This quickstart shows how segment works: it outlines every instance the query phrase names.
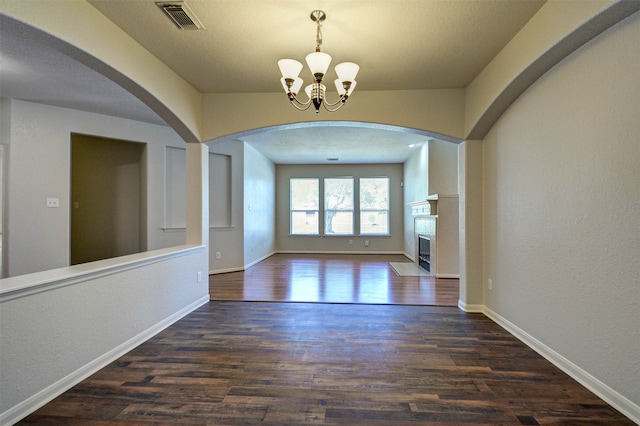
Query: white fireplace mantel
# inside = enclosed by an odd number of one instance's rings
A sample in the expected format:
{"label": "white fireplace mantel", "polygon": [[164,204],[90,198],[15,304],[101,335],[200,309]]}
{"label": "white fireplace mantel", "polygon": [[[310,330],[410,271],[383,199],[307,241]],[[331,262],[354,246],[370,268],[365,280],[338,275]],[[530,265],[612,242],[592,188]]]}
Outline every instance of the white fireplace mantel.
{"label": "white fireplace mantel", "polygon": [[434,194],[429,196],[424,200],[413,202],[408,203],[412,210],[412,216],[437,216],[437,203],[439,196],[438,194]]}

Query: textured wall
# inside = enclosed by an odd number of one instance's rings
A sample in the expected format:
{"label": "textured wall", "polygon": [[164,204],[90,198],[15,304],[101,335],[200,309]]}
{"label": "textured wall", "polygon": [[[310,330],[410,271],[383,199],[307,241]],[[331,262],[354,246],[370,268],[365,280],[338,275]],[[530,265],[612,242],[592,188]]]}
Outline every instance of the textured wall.
{"label": "textured wall", "polygon": [[640,404],[640,308],[640,267],[638,261],[640,242],[640,146],[640,87],[638,83],[640,72],[640,14],[636,13],[582,47],[546,74],[513,104],[484,139],[485,278],[493,280],[493,290],[485,290],[485,305],[562,356],[636,404]]}

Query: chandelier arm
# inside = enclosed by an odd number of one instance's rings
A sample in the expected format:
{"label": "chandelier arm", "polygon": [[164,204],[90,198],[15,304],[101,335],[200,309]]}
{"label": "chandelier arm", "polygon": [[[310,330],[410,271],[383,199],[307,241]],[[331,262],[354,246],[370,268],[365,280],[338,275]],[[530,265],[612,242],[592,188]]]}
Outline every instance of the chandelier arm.
{"label": "chandelier arm", "polygon": [[[325,110],[327,110],[329,112],[334,112],[338,110],[344,106],[346,102],[347,101],[343,102],[337,102],[333,104],[331,104],[323,103]],[[335,108],[330,108],[331,106],[335,106],[336,104],[339,105]]]}
{"label": "chandelier arm", "polygon": [[301,111],[305,111],[310,108],[311,104],[311,103],[310,99],[307,103],[300,102],[297,98],[293,97],[293,99],[290,99],[290,104],[298,110]]}
{"label": "chandelier arm", "polygon": [[313,99],[310,99],[305,102],[300,101],[297,97],[296,95],[292,94],[289,95],[289,100],[293,103],[295,103],[301,106],[305,106],[307,107],[311,104],[312,100]]}
{"label": "chandelier arm", "polygon": [[348,98],[343,95],[341,95],[337,101],[332,103],[329,102],[328,103],[326,97],[324,100],[325,105],[332,107],[337,105],[341,103],[344,104]]}

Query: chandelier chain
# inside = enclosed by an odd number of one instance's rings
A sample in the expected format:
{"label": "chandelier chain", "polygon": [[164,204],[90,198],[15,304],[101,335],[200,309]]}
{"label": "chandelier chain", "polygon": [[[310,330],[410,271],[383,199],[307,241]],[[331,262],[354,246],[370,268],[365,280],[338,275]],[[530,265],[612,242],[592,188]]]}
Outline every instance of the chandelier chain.
{"label": "chandelier chain", "polygon": [[316,45],[316,52],[320,52],[321,51],[322,39],[321,20],[319,18],[317,21],[317,26]]}

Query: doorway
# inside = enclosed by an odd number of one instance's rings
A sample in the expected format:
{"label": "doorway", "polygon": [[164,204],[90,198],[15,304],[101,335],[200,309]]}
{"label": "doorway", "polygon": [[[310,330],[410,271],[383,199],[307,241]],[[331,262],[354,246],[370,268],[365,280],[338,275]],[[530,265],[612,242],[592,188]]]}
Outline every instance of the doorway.
{"label": "doorway", "polygon": [[71,214],[70,261],[71,265],[132,254],[147,250],[144,235],[146,213],[145,192],[147,187],[143,184],[145,172],[144,160],[146,144],[78,134],[71,134]]}

